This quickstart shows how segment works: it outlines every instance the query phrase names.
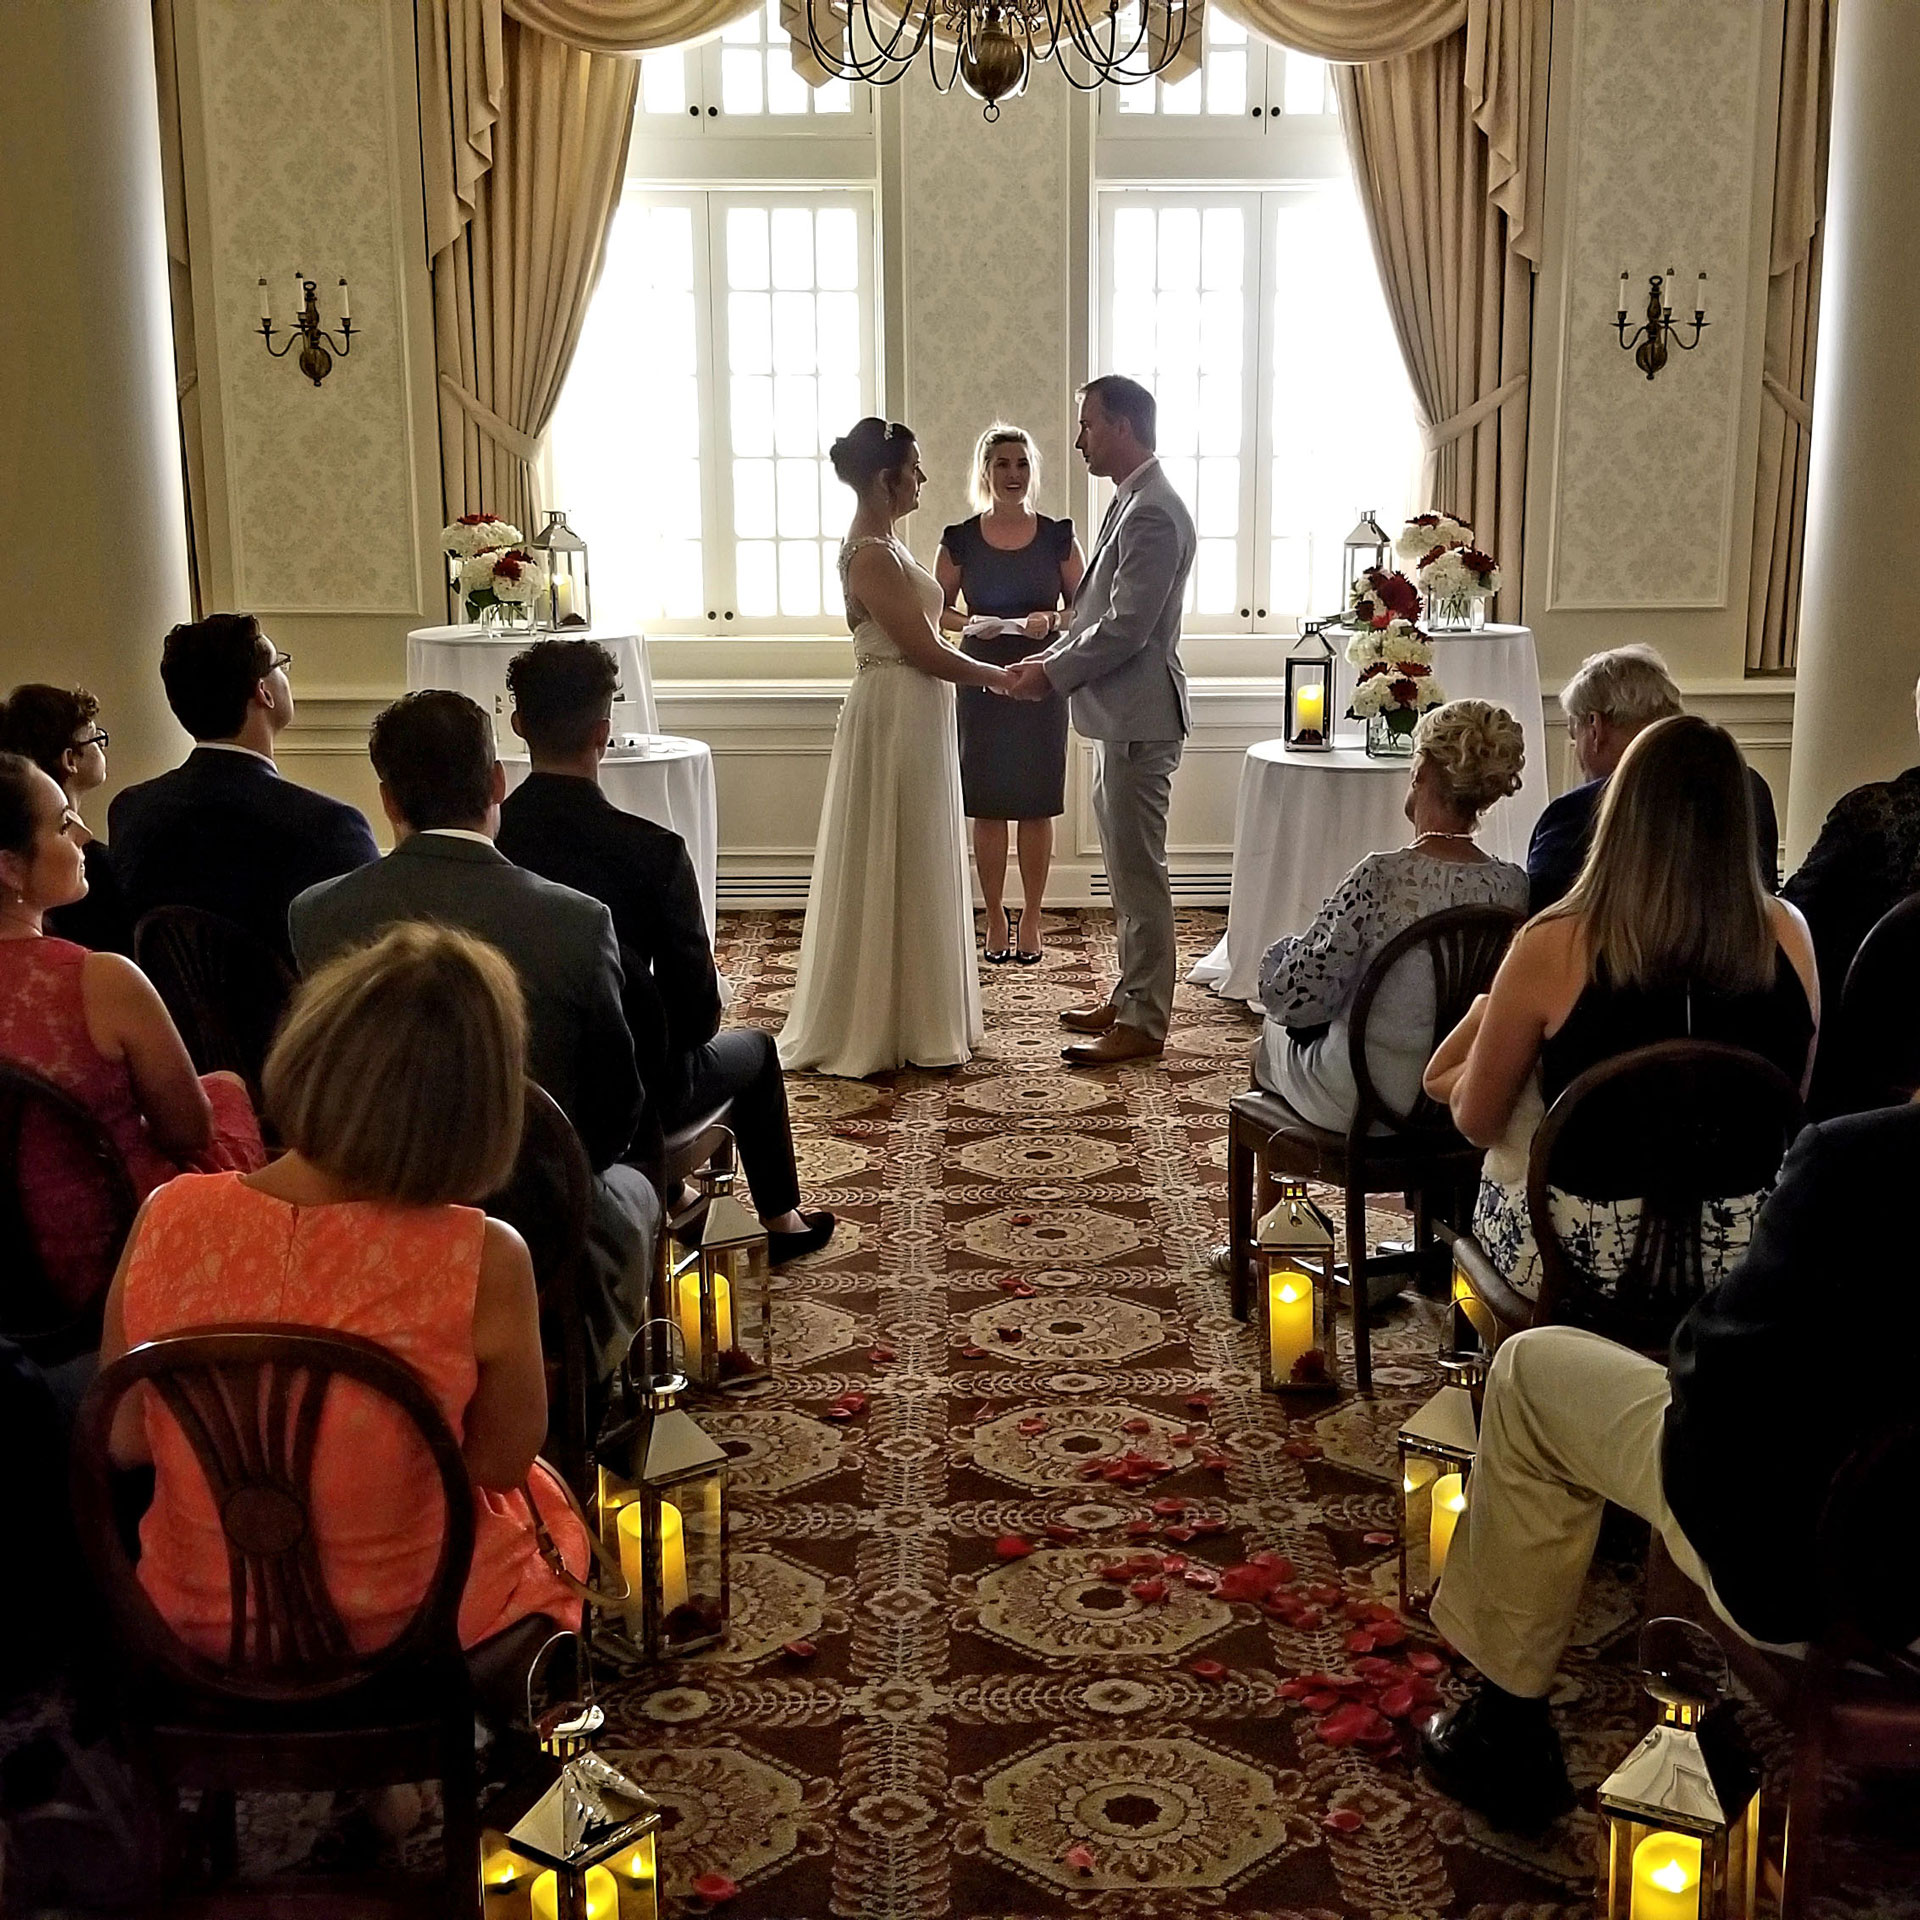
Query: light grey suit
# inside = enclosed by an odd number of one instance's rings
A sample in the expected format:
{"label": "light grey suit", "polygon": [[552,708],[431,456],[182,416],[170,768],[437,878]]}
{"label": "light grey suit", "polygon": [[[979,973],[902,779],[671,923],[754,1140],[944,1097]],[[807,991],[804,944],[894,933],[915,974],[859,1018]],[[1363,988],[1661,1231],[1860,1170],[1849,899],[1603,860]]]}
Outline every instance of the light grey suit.
{"label": "light grey suit", "polygon": [[1166,860],[1166,825],[1171,782],[1190,723],[1186,678],[1177,651],[1185,589],[1195,553],[1195,530],[1187,509],[1155,459],[1117,491],[1072,605],[1067,632],[1041,659],[1050,683],[1068,694],[1073,729],[1096,744],[1094,807],[1116,920],[1121,974],[1110,997],[1118,1022],[1163,1041],[1170,1021],[1176,973],[1174,914]]}

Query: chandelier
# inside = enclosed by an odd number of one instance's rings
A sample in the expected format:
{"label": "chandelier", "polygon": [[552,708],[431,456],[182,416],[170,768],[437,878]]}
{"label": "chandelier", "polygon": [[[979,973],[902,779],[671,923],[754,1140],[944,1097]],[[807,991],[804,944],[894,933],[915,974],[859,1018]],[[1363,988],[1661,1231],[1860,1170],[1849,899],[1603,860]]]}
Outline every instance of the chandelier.
{"label": "chandelier", "polygon": [[838,0],[783,0],[782,14],[795,45],[796,67],[812,80],[838,79],[886,86],[906,77],[923,51],[935,90],[946,94],[957,84],[983,103],[984,118],[997,121],[1000,102],[1023,92],[1033,63],[1054,58],[1070,86],[1089,92],[1104,84],[1136,84],[1162,75],[1174,81],[1193,71],[1200,60],[1202,0],[1050,0]]}

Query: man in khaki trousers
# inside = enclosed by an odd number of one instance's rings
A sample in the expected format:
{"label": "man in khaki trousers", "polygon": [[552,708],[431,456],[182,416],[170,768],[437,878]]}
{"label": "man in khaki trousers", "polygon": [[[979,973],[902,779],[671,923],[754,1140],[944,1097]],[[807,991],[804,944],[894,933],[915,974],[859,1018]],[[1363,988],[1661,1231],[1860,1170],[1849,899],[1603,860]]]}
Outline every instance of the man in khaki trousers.
{"label": "man in khaki trousers", "polygon": [[1069,614],[1067,632],[1049,651],[1015,668],[1017,694],[1038,698],[1052,688],[1067,692],[1074,731],[1096,744],[1095,813],[1116,921],[1120,976],[1106,1002],[1061,1014],[1063,1025],[1090,1037],[1062,1050],[1073,1065],[1100,1065],[1160,1055],[1170,1021],[1176,970],[1174,911],[1166,862],[1166,828],[1171,783],[1189,726],[1188,689],[1177,649],[1185,588],[1196,550],[1192,519],[1155,458],[1156,405],[1149,391],[1123,376],[1106,374],[1082,389],[1078,446],[1092,474],[1114,480],[1117,488]]}

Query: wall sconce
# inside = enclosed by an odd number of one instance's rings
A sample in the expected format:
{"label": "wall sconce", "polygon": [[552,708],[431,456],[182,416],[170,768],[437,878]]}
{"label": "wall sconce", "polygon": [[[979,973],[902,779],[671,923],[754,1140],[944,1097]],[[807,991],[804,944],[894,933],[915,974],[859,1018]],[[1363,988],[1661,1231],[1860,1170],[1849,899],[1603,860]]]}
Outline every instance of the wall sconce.
{"label": "wall sconce", "polygon": [[1691,352],[1706,324],[1706,272],[1698,274],[1691,338],[1685,338],[1675,330],[1671,300],[1676,274],[1671,266],[1664,275],[1650,275],[1646,322],[1630,336],[1627,331],[1630,274],[1625,269],[1620,273],[1616,329],[1621,348],[1635,351],[1635,360],[1650,382],[1666,363],[1671,345]]}
{"label": "wall sconce", "polygon": [[332,369],[335,351],[341,359],[348,355],[354,330],[351,324],[347,281],[339,280],[341,320],[337,345],[330,333],[322,328],[316,300],[316,283],[296,271],[294,330],[277,349],[273,342],[274,329],[268,283],[263,276],[259,281],[262,338],[273,358],[284,357],[298,342],[300,349],[297,364],[317,388]]}

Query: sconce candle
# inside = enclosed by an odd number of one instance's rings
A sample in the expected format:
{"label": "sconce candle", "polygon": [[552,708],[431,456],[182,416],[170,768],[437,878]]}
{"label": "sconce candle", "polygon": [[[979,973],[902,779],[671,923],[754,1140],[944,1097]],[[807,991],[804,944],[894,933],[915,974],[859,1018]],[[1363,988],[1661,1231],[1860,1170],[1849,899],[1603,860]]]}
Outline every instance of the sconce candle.
{"label": "sconce candle", "polygon": [[316,283],[295,270],[296,289],[292,328],[284,344],[275,347],[268,282],[260,278],[261,316],[259,329],[270,356],[281,359],[298,346],[297,365],[317,388],[332,369],[336,357],[347,358],[355,331],[350,319],[346,281],[340,280],[342,315],[337,338],[321,324],[316,298]]}
{"label": "sconce candle", "polygon": [[1654,274],[1648,279],[1648,294],[1644,324],[1628,333],[1627,276],[1622,276],[1615,328],[1620,347],[1633,352],[1636,364],[1651,381],[1667,363],[1674,346],[1689,352],[1697,346],[1707,322],[1705,315],[1705,272],[1698,275],[1691,338],[1681,332],[1672,318],[1676,270],[1669,266],[1664,275]]}
{"label": "sconce candle", "polygon": [[350,310],[348,284],[342,277],[339,282],[339,291],[342,322],[350,320]]}
{"label": "sconce candle", "polygon": [[1617,312],[1619,321],[1624,323],[1628,309],[1629,289],[1629,273],[1623,269],[1619,279],[1618,303]]}

